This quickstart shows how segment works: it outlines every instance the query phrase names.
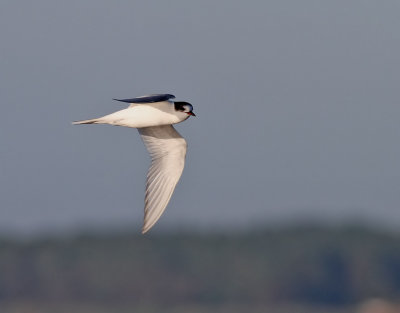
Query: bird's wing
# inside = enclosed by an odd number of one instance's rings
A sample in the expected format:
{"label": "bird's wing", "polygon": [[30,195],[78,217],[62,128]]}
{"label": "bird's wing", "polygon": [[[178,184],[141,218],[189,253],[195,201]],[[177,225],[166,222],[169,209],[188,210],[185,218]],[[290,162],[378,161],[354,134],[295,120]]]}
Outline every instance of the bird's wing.
{"label": "bird's wing", "polygon": [[114,100],[122,102],[139,104],[148,103],[152,103],[166,101],[170,100],[175,98],[175,96],[170,94],[153,94],[151,95],[147,95],[135,98],[127,99],[112,99]]}
{"label": "bird's wing", "polygon": [[157,221],[164,211],[172,195],[176,185],[180,178],[184,168],[187,145],[185,140],[175,129],[172,125],[165,125],[161,126],[139,128],[138,130],[145,145],[151,157],[151,165],[147,175],[144,218],[143,233],[147,232]]}

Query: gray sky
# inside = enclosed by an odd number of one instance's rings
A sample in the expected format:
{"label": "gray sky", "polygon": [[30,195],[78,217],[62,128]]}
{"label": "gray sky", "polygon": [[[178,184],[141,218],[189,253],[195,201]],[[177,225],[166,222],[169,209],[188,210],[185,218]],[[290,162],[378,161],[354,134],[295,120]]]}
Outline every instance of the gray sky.
{"label": "gray sky", "polygon": [[0,4],[0,85],[2,121],[0,125],[0,232],[27,233],[92,227],[129,226],[139,232],[142,219],[144,184],[149,161],[147,153],[135,130],[101,125],[71,126],[70,121],[101,116],[124,107],[110,99],[133,97],[151,93],[170,93],[193,104],[197,116],[177,126],[189,144],[186,168],[167,210],[154,229],[198,227],[240,227],[254,224],[316,220],[333,221],[366,220],[400,227],[400,99],[400,1],[325,1],[297,0],[255,1],[104,1],[17,1],[3,0]]}

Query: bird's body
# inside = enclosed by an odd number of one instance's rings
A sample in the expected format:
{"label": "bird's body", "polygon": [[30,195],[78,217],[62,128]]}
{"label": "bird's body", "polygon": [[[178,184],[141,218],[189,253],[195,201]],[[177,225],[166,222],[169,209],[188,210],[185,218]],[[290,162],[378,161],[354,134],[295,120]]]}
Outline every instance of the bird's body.
{"label": "bird's body", "polygon": [[176,111],[173,103],[169,101],[161,101],[163,102],[137,104],[133,103],[127,108],[96,119],[75,122],[75,124],[107,124],[135,128],[139,128],[164,125],[172,125],[183,121],[190,116],[185,113]]}
{"label": "bird's body", "polygon": [[129,107],[111,114],[98,118],[74,122],[74,124],[107,124],[134,128],[138,128],[139,132],[144,143],[151,156],[151,165],[147,177],[145,204],[145,212],[143,229],[143,233],[147,232],[157,221],[165,209],[171,197],[177,183],[183,171],[187,147],[185,139],[176,131],[172,125],[184,121],[190,116],[196,116],[192,111],[193,107],[188,102],[174,102],[169,100],[175,96],[168,94],[156,94],[137,98],[118,100],[119,101],[130,103]]}

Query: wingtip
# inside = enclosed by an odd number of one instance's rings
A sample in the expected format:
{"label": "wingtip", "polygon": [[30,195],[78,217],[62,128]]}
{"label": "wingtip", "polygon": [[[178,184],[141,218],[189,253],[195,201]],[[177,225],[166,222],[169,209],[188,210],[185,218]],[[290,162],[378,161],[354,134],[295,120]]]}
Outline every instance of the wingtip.
{"label": "wingtip", "polygon": [[154,226],[155,222],[153,223],[148,223],[148,221],[144,223],[142,227],[142,234],[145,234],[146,233]]}

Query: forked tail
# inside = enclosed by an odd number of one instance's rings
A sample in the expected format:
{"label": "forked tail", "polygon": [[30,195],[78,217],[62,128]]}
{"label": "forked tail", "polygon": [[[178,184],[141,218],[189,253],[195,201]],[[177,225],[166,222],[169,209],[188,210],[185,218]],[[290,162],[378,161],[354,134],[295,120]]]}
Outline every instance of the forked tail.
{"label": "forked tail", "polygon": [[89,119],[87,120],[75,121],[71,123],[75,125],[84,124],[92,124],[97,123],[100,121],[97,119]]}

